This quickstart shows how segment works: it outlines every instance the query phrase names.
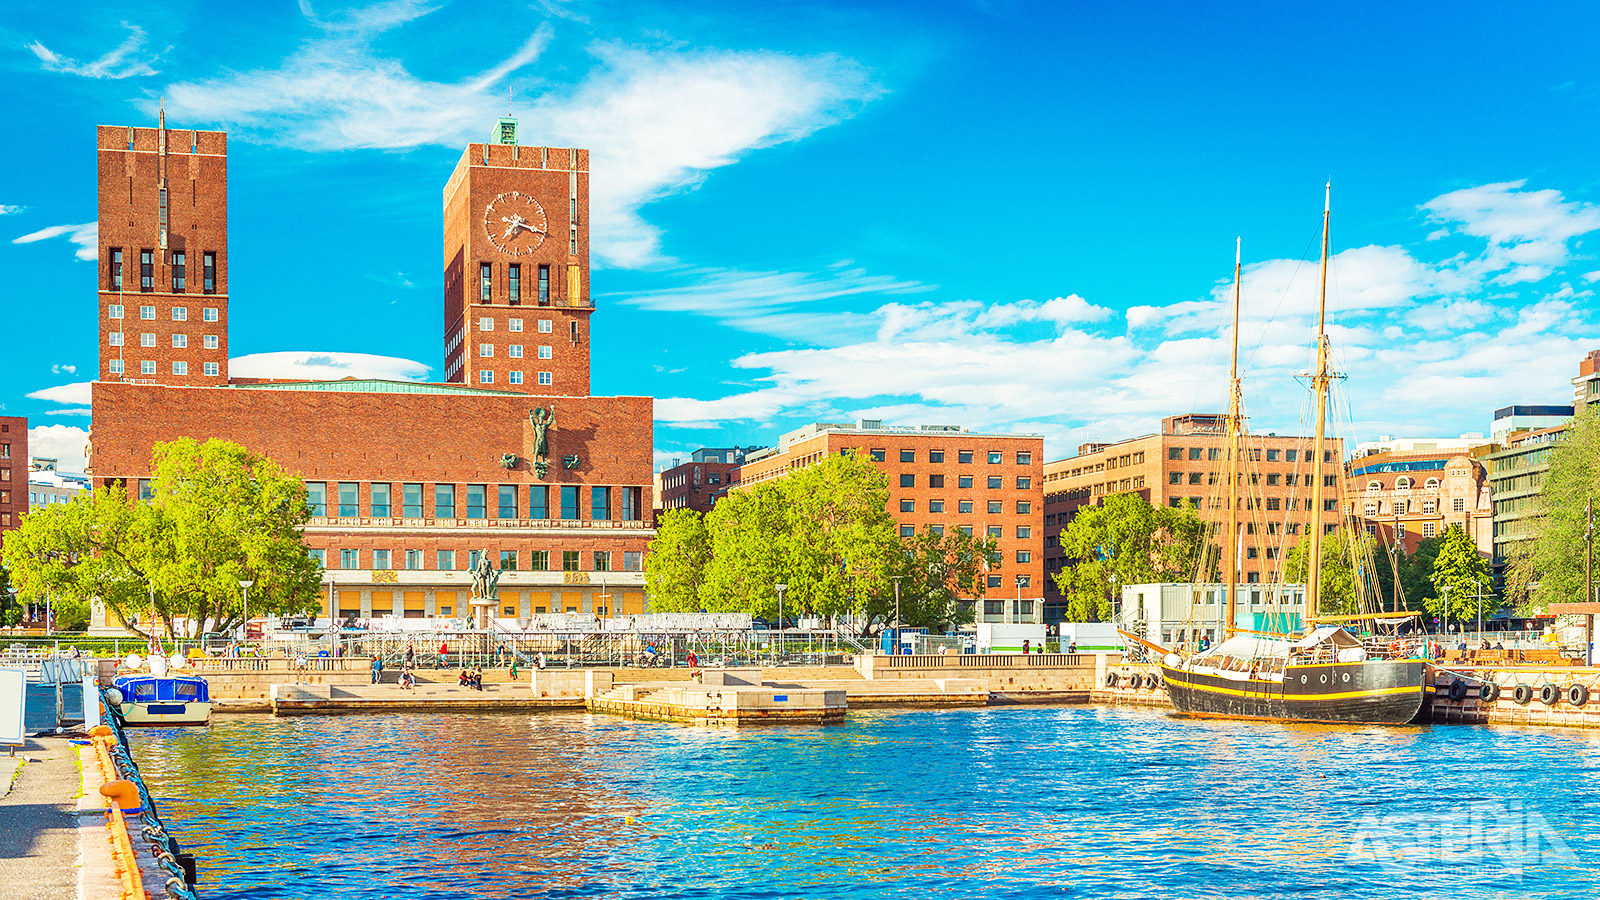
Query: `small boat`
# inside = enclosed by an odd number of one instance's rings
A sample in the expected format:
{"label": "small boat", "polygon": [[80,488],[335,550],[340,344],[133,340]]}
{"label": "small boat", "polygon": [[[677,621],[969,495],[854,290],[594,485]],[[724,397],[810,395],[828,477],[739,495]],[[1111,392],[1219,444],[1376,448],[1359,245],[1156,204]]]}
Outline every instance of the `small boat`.
{"label": "small boat", "polygon": [[208,725],[212,710],[208,681],[197,675],[166,672],[164,667],[152,666],[159,671],[123,674],[115,677],[106,698],[123,724],[130,726],[171,726]]}

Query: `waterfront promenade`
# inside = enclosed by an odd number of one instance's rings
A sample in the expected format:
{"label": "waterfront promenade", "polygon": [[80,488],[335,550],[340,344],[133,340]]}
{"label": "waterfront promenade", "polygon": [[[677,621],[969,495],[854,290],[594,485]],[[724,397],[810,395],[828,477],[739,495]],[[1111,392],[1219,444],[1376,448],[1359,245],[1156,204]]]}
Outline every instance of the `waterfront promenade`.
{"label": "waterfront promenade", "polygon": [[0,780],[4,781],[5,796],[0,797],[0,900],[67,900],[78,896],[80,823],[75,809],[82,786],[75,747],[64,738],[30,738],[15,757],[0,757]]}

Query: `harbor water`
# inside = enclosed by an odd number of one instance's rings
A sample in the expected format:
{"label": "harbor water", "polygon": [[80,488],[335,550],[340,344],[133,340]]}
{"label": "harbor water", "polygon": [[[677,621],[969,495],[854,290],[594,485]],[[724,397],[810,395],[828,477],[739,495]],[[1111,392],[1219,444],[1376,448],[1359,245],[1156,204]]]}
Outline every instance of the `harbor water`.
{"label": "harbor water", "polygon": [[1159,710],[1079,706],[864,712],[830,727],[698,728],[585,714],[220,717],[210,728],[135,731],[133,753],[185,850],[198,856],[203,897],[275,898],[786,897],[1320,897],[1563,898],[1592,893],[1600,874],[1586,838],[1599,814],[1600,732],[1465,726],[1352,728],[1176,719]]}

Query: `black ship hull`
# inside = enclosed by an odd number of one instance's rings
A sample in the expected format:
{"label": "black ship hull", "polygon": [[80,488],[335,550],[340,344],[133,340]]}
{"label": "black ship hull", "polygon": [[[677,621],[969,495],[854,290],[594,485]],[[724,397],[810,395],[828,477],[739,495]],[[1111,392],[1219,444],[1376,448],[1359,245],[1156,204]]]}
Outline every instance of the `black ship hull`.
{"label": "black ship hull", "polygon": [[1238,680],[1161,665],[1168,696],[1179,715],[1314,722],[1405,725],[1417,716],[1425,698],[1424,662],[1420,660],[1370,660],[1365,662],[1288,665],[1283,681],[1260,679]]}

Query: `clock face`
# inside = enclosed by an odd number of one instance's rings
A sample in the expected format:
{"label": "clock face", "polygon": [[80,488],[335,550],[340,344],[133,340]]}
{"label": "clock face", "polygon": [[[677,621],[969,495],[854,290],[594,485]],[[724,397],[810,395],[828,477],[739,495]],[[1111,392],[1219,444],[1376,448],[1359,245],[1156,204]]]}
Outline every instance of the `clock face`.
{"label": "clock face", "polygon": [[514,191],[498,195],[485,209],[484,226],[487,237],[498,250],[512,256],[518,256],[532,252],[540,247],[548,234],[548,219],[541,205],[530,196]]}

